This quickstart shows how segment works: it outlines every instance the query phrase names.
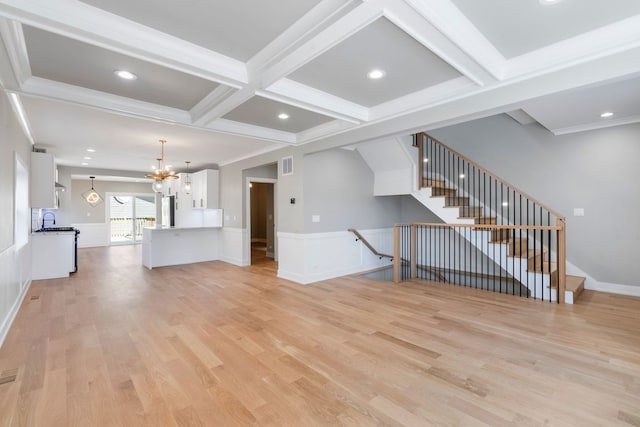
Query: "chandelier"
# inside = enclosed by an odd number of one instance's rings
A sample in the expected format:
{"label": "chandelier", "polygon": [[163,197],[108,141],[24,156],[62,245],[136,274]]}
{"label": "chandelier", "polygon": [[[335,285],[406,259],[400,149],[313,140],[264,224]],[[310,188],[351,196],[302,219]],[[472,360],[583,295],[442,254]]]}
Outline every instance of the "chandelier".
{"label": "chandelier", "polygon": [[154,173],[145,175],[146,179],[147,178],[153,179],[155,181],[152,186],[156,192],[162,191],[162,182],[166,180],[174,180],[178,179],[176,172],[170,169],[170,166],[165,165],[164,154],[164,145],[166,142],[166,140],[158,140],[161,144],[161,154],[160,158],[157,158],[158,163],[158,167],[155,169]]}

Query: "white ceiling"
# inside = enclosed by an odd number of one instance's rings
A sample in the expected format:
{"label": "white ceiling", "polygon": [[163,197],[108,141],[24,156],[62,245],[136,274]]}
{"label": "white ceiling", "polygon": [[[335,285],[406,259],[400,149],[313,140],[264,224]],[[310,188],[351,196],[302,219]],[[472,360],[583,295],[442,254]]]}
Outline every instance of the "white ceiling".
{"label": "white ceiling", "polygon": [[[539,0],[285,0],[276,1],[166,0],[0,0],[0,81],[5,91],[19,94],[36,144],[54,153],[59,164],[95,168],[147,171],[159,153],[158,139],[167,139],[167,160],[177,167],[190,159],[195,168],[224,164],[287,145],[314,144],[346,145],[389,135],[406,134],[493,114],[521,110],[556,134],[573,132],[640,121],[638,97],[640,82],[640,1],[634,0],[565,0],[546,6]],[[112,72],[123,67],[139,75],[136,81],[120,81]],[[385,78],[374,81],[365,76],[374,67],[386,71]],[[603,110],[613,110],[615,116],[606,120],[598,117]],[[86,161],[86,147],[98,150]],[[291,115],[286,121],[276,118],[282,111]]]}

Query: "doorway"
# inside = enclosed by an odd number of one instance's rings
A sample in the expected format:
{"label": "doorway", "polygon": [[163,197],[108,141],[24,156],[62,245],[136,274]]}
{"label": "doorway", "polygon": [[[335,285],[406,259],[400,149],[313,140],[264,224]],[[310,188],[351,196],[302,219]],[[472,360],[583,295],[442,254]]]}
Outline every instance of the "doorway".
{"label": "doorway", "polygon": [[276,180],[264,178],[247,178],[247,234],[248,240],[246,244],[249,251],[249,261],[252,266],[257,265],[265,267],[271,266],[275,269],[277,257],[276,214]]}
{"label": "doorway", "polygon": [[116,245],[137,244],[142,242],[142,231],[144,227],[155,227],[156,217],[155,199],[153,195],[111,194],[107,194],[108,200],[107,206],[110,229],[110,245]]}

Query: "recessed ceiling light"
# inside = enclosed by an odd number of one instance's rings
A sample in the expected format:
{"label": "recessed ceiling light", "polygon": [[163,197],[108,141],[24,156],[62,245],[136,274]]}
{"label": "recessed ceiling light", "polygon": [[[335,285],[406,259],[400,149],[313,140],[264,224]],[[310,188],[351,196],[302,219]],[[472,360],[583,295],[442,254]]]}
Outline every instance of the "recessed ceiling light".
{"label": "recessed ceiling light", "polygon": [[366,75],[371,79],[379,79],[385,76],[385,72],[383,70],[375,69],[371,71]]}
{"label": "recessed ceiling light", "polygon": [[606,118],[611,117],[615,114],[612,112],[605,112],[600,115],[601,118]]}
{"label": "recessed ceiling light", "polygon": [[83,157],[84,160],[91,160],[92,158],[88,156]]}
{"label": "recessed ceiling light", "polygon": [[286,113],[280,113],[278,116],[279,119],[284,120],[288,119],[290,116]]}
{"label": "recessed ceiling light", "polygon": [[81,165],[84,166],[88,166],[88,163],[86,162],[82,162]]}
{"label": "recessed ceiling light", "polygon": [[88,152],[93,153],[97,152],[95,151],[97,150],[90,148],[89,148],[85,150]]}
{"label": "recessed ceiling light", "polygon": [[116,70],[114,73],[119,77],[126,80],[135,80],[138,78],[137,77],[134,73],[124,70]]}
{"label": "recessed ceiling light", "polygon": [[540,4],[545,5],[550,5],[555,4],[560,2],[562,0],[539,0]]}

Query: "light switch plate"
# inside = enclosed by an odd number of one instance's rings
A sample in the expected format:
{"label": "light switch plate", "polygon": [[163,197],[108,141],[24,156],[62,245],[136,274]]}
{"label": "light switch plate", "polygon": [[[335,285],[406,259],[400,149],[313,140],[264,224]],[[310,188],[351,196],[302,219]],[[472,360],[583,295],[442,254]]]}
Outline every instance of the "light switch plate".
{"label": "light switch plate", "polygon": [[320,221],[320,215],[312,215],[312,222],[317,223],[321,222]]}
{"label": "light switch plate", "polygon": [[585,215],[584,208],[574,208],[573,211],[573,215],[576,217],[580,216],[584,216]]}

